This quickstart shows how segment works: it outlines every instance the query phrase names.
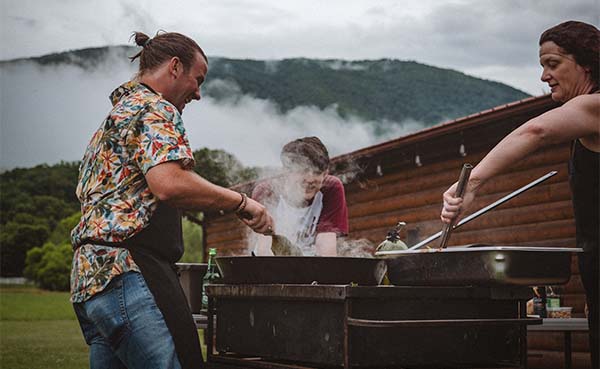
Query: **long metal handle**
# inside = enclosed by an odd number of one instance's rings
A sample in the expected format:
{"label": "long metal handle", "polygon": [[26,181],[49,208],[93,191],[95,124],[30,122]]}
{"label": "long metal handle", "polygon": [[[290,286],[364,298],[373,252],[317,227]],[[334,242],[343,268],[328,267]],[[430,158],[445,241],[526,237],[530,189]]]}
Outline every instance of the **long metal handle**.
{"label": "long metal handle", "polygon": [[501,325],[511,325],[515,324],[532,325],[538,325],[542,324],[542,318],[525,318],[503,319],[455,319],[433,320],[374,320],[364,319],[348,318],[348,325],[355,326],[378,328],[405,327],[423,327],[428,326],[432,327],[447,326],[478,326]]}
{"label": "long metal handle", "polygon": [[[473,168],[472,164],[467,163],[463,165],[459,178],[455,194],[456,197],[462,197],[465,191],[470,175],[471,171]],[[439,247],[441,249],[445,248],[451,235],[455,221],[454,219],[450,224],[444,224],[442,231],[442,235]]]}
{"label": "long metal handle", "polygon": [[[535,186],[558,173],[557,171],[552,171],[500,199],[493,203],[464,218],[453,227],[455,229],[502,204]],[[418,249],[440,237],[443,232],[440,231],[409,248],[409,250],[414,250]],[[376,252],[375,255],[377,256],[401,254],[403,250],[394,250],[392,251],[384,251]]]}

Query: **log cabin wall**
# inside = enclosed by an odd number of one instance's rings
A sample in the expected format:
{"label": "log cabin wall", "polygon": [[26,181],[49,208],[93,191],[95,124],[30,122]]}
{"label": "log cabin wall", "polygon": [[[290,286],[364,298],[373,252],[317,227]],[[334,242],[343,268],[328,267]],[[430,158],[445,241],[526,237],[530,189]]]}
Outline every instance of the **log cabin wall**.
{"label": "log cabin wall", "polygon": [[[367,239],[376,245],[384,239],[387,231],[400,221],[407,222],[403,237],[411,245],[442,229],[439,217],[443,192],[457,179],[463,163],[477,164],[503,137],[528,120],[556,106],[547,95],[516,102],[433,127],[404,137],[333,158],[331,172],[344,180],[349,213],[350,231],[349,239]],[[524,159],[483,187],[471,211],[476,211],[552,170],[559,171],[555,176],[453,232],[448,246],[478,243],[501,245],[525,245],[567,247],[575,247],[575,232],[568,178],[567,162],[569,155],[569,143],[544,149]],[[220,255],[248,255],[251,249],[247,240],[248,232],[234,215],[220,217],[208,216],[205,227],[207,247],[217,247]],[[561,367],[562,335],[536,332],[529,335],[528,347],[537,356],[529,362],[531,368]],[[574,316],[583,317],[584,295],[575,256],[572,262],[573,275],[563,289],[561,302],[562,306],[572,306]],[[586,334],[576,334],[573,345],[573,368],[586,368],[590,366]],[[237,190],[251,193],[253,182],[237,186]]]}

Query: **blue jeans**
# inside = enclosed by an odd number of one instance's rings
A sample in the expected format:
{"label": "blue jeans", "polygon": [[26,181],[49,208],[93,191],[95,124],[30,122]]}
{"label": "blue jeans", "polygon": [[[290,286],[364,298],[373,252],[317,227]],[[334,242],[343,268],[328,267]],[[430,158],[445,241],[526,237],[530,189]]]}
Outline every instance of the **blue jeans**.
{"label": "blue jeans", "polygon": [[128,272],[113,279],[105,289],[85,302],[73,304],[78,319],[86,342],[90,347],[90,369],[120,369],[124,368],[133,369],[177,369],[181,368],[175,349],[174,342],[161,313],[142,275],[137,272]]}

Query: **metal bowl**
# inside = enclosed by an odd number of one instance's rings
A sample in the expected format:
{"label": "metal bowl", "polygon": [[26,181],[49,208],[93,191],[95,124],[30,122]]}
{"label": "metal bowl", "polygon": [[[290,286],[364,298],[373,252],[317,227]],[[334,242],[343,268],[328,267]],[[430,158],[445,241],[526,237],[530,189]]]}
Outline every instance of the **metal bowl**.
{"label": "metal bowl", "polygon": [[424,249],[403,251],[391,257],[386,258],[388,278],[393,285],[443,286],[463,286],[467,285],[480,286],[511,285],[522,285],[531,286],[538,285],[561,284],[568,282],[571,275],[571,256],[583,251],[579,248],[535,247],[501,246],[484,246],[480,247],[454,247],[443,249]]}

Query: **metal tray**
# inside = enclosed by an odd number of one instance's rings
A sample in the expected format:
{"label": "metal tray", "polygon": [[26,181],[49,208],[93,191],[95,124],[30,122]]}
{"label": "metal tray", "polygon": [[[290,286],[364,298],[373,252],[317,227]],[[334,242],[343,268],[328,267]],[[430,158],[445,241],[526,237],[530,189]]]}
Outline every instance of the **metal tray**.
{"label": "metal tray", "polygon": [[571,255],[583,251],[579,248],[535,247],[501,246],[465,246],[442,249],[429,249],[407,250],[386,259],[388,280],[394,285],[417,286],[462,286],[466,285],[481,286],[510,285],[524,285],[531,286],[538,285],[561,284],[568,282],[571,274]]}
{"label": "metal tray", "polygon": [[217,257],[216,261],[222,273],[221,283],[230,284],[346,284],[355,283],[359,285],[378,285],[382,280],[386,270],[386,264],[383,259],[348,257],[289,256],[229,256],[225,257]]}

